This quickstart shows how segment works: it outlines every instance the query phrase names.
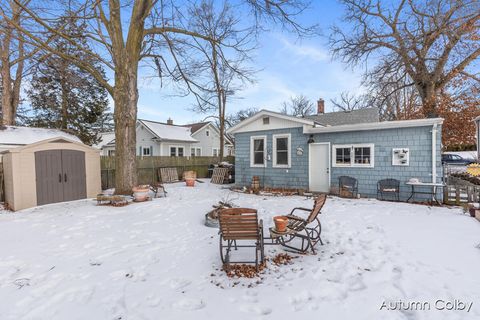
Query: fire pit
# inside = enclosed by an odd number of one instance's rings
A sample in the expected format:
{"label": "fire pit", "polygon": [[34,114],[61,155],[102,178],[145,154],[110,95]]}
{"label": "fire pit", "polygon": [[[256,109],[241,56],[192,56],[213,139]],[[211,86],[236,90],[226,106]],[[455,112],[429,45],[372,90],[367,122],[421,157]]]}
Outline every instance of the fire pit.
{"label": "fire pit", "polygon": [[218,228],[219,228],[219,214],[222,209],[232,208],[234,204],[232,204],[227,201],[223,202],[224,201],[219,201],[217,205],[212,206],[214,209],[209,212],[205,215],[205,224],[207,227]]}

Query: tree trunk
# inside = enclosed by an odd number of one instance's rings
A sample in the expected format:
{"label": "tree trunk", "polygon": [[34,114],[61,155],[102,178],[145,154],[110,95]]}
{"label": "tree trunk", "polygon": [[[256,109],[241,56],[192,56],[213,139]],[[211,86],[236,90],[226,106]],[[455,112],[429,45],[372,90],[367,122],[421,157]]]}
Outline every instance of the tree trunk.
{"label": "tree trunk", "polygon": [[422,111],[423,115],[427,118],[433,118],[438,116],[437,108],[436,89],[434,84],[428,83],[417,86],[422,102]]}
{"label": "tree trunk", "polygon": [[1,74],[2,96],[1,102],[2,110],[2,125],[15,125],[14,121],[15,117],[14,115],[12,101],[13,103],[12,90],[12,81],[10,69],[9,50],[10,45],[10,41],[5,40],[4,45],[8,44],[8,48],[2,52],[1,61]]}
{"label": "tree trunk", "polygon": [[226,95],[225,90],[220,90],[219,117],[219,123],[220,139],[219,160],[221,162],[222,162],[224,157],[225,135],[225,113]]}
{"label": "tree trunk", "polygon": [[136,121],[138,97],[137,78],[137,69],[126,63],[115,72],[114,104],[115,142],[115,182],[116,194],[132,194],[132,189],[137,183],[136,160]]}

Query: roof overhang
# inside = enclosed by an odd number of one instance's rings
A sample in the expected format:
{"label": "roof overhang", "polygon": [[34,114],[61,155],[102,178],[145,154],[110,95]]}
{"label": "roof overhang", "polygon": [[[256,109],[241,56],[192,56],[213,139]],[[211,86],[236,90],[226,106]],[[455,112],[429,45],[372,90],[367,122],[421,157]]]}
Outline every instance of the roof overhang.
{"label": "roof overhang", "polygon": [[228,129],[227,132],[229,134],[233,134],[239,131],[243,127],[255,121],[260,118],[267,116],[270,116],[294,122],[305,125],[313,126],[316,124],[313,120],[291,116],[283,114],[276,112],[266,110],[262,110],[254,115],[242,121],[236,125]]}
{"label": "roof overhang", "polygon": [[94,147],[89,146],[84,144],[81,142],[70,139],[61,136],[57,137],[56,137],[39,141],[38,141],[34,143],[24,145],[20,147],[14,148],[0,152],[1,153],[3,154],[8,153],[19,153],[26,149],[40,145],[48,143],[70,143],[75,145],[80,146],[83,148],[95,150],[95,151],[100,152],[100,150]]}
{"label": "roof overhang", "polygon": [[324,127],[318,127],[304,126],[303,131],[304,134],[327,133],[339,132],[360,131],[372,130],[393,129],[399,128],[420,127],[426,126],[441,125],[445,119],[439,118],[428,118],[426,119],[405,120],[389,121],[371,123],[365,123],[349,125],[344,125]]}

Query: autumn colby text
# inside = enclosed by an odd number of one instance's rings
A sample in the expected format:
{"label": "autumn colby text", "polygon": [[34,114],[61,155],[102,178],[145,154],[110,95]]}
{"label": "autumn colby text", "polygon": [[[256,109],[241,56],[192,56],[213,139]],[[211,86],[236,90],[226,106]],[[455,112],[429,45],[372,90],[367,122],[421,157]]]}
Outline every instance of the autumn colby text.
{"label": "autumn colby text", "polygon": [[396,301],[383,301],[382,305],[380,306],[380,310],[415,311],[429,310],[454,311],[461,311],[470,312],[474,301],[469,302],[465,302],[458,299],[454,299],[453,301],[441,299],[438,299],[432,302],[430,301],[404,301],[400,300]]}

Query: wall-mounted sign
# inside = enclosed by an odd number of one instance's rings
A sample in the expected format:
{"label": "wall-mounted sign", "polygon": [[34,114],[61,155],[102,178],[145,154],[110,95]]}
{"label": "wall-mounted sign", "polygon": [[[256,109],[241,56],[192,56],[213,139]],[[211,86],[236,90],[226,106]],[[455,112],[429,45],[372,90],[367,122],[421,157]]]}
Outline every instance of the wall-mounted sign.
{"label": "wall-mounted sign", "polygon": [[409,157],[410,153],[408,148],[393,148],[392,151],[392,165],[397,166],[409,166]]}

